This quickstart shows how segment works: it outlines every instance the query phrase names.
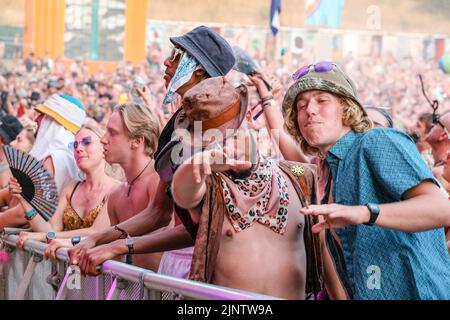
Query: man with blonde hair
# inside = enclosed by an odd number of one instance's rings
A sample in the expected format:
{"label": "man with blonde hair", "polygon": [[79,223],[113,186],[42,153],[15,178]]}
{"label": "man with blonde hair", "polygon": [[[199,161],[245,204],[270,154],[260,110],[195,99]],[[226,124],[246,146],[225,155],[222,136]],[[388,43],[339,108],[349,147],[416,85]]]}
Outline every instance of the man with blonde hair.
{"label": "man with blonde hair", "polygon": [[[108,123],[106,132],[101,141],[104,146],[104,152],[106,161],[111,164],[119,164],[123,169],[126,179],[110,196],[108,202],[108,211],[112,225],[121,233],[121,238],[126,239],[123,244],[127,252],[127,262],[150,270],[157,271],[161,254],[136,255],[133,262],[134,244],[128,233],[116,225],[127,220],[148,207],[153,201],[160,178],[154,169],[153,155],[157,147],[157,140],[160,132],[158,122],[149,108],[145,105],[133,104],[124,104],[116,107]],[[160,214],[151,216],[152,231],[159,229],[168,225],[171,220],[171,212],[160,212]],[[92,253],[109,254],[104,247],[100,246],[92,249]],[[81,262],[82,270],[90,260],[86,259]]]}
{"label": "man with blonde hair", "polygon": [[329,169],[328,179],[323,192],[322,205],[314,205],[300,210],[302,214],[322,217],[322,221],[313,227],[313,232],[324,233],[326,280],[328,290],[335,299],[450,299],[450,258],[448,254],[442,227],[450,223],[450,203],[439,189],[438,183],[419,154],[412,140],[405,134],[397,130],[382,128],[372,129],[365,110],[359,100],[352,80],[333,63],[323,62],[299,69],[293,76],[295,82],[287,92],[282,106],[288,131],[295,137],[306,154],[317,154],[323,158]]}

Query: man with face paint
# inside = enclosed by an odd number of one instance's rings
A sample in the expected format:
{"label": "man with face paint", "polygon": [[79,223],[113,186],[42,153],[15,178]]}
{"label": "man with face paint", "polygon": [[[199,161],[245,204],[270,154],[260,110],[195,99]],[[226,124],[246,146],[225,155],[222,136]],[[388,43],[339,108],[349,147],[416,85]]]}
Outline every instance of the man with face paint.
{"label": "man with face paint", "polygon": [[[174,206],[181,221],[172,229],[156,233],[149,233],[155,230],[155,222],[159,219],[165,220],[173,211],[174,207],[170,189],[170,185],[179,159],[172,157],[172,150],[179,144],[179,140],[174,133],[174,123],[179,114],[184,112],[183,108],[179,108],[162,131],[155,156],[155,167],[161,179],[157,189],[154,202],[147,208],[132,218],[120,224],[115,228],[93,235],[70,250],[71,262],[78,265],[82,259],[87,259],[89,263],[83,263],[85,272],[89,274],[97,274],[96,266],[107,260],[129,252],[128,248],[124,239],[119,239],[123,234],[116,229],[123,230],[131,236],[141,236],[134,239],[134,253],[141,253],[158,252],[193,247],[198,225],[193,223],[188,212]],[[168,88],[164,104],[174,102],[178,95],[182,97],[188,90],[205,79],[210,77],[225,76],[235,64],[235,60],[232,48],[222,37],[208,27],[200,26],[180,37],[174,37],[170,39],[174,47],[170,56],[163,62],[166,67],[164,79]],[[180,253],[172,252],[175,257],[167,260],[182,260],[181,267],[176,269],[171,267],[171,261],[166,262],[162,259],[160,269],[163,273],[181,277],[187,277],[190,269],[190,259],[192,255],[192,248]],[[101,249],[93,247],[102,245]]]}

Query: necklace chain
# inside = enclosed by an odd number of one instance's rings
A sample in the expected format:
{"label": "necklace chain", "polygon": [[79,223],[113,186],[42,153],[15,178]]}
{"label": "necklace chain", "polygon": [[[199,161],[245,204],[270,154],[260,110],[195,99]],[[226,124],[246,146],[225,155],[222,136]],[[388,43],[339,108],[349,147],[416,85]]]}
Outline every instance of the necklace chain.
{"label": "necklace chain", "polygon": [[128,182],[129,185],[128,190],[127,197],[131,196],[130,195],[131,189],[134,183],[144,172],[150,164],[152,161],[152,159],[151,159],[142,170],[131,182]]}

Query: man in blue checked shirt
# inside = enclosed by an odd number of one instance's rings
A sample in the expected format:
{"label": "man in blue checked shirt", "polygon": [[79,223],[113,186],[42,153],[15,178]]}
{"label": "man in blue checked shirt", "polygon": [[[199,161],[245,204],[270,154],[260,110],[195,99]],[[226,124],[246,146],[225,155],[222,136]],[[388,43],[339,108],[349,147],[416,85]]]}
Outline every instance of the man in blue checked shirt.
{"label": "man in blue checked shirt", "polygon": [[438,183],[420,156],[412,140],[402,132],[392,129],[373,129],[365,111],[359,100],[352,80],[333,63],[323,62],[299,69],[294,76],[295,82],[288,91],[283,102],[283,111],[287,130],[299,143],[304,154],[321,156],[324,162],[326,181],[322,191],[323,196],[322,205],[301,209],[302,214],[320,216],[321,222],[313,227],[314,232],[320,232],[323,240],[326,287],[330,297],[338,299],[450,299],[450,257],[447,251],[443,226],[450,226],[450,202],[439,189]]}

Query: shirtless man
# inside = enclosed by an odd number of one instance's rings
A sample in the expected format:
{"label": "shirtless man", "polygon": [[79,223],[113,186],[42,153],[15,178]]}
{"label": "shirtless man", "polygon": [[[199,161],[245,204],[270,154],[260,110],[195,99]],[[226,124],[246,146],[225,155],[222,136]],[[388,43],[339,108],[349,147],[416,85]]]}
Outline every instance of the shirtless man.
{"label": "shirtless man", "polygon": [[[118,163],[123,169],[127,181],[121,184],[111,195],[108,202],[108,212],[110,217],[111,225],[116,225],[132,217],[146,208],[152,203],[159,181],[159,177],[154,168],[152,156],[156,148],[159,131],[158,123],[151,112],[147,107],[132,104],[118,106],[113,113],[107,125],[107,132],[101,141],[104,145],[105,153],[105,159],[110,163]],[[161,257],[160,253],[144,254],[135,255],[133,265],[156,271]],[[167,215],[161,214],[154,222],[153,229],[155,230],[165,226],[169,223],[171,218],[169,211]]]}
{"label": "shirtless man", "polygon": [[[190,124],[200,122],[205,133],[202,142],[206,150],[186,160],[175,173],[172,185],[173,198],[180,207],[188,209],[193,219],[199,226],[191,272],[191,279],[210,282],[217,285],[289,299],[306,299],[307,257],[305,242],[308,225],[299,211],[303,206],[294,184],[300,175],[311,176],[309,190],[302,190],[302,195],[310,203],[315,181],[314,176],[306,167],[292,163],[286,170],[275,160],[262,157],[256,152],[250,152],[255,148],[255,141],[246,126],[245,118],[247,111],[246,90],[241,87],[236,89],[222,77],[218,77],[205,80],[185,94],[183,103],[187,108],[185,120],[181,116],[176,121],[176,129],[187,128],[183,123]],[[224,148],[210,148],[210,141],[206,141],[208,129],[218,129],[222,135]],[[296,177],[286,172],[298,172],[294,169],[300,169]],[[185,143],[191,140],[186,136],[181,140]],[[231,120],[230,109],[234,116]],[[212,251],[210,244],[214,243]],[[204,266],[205,259],[208,263]]]}

